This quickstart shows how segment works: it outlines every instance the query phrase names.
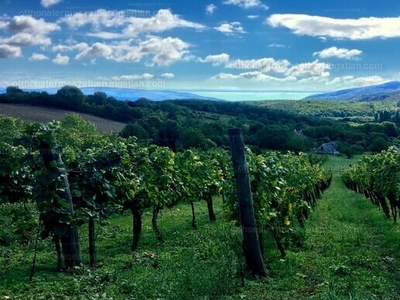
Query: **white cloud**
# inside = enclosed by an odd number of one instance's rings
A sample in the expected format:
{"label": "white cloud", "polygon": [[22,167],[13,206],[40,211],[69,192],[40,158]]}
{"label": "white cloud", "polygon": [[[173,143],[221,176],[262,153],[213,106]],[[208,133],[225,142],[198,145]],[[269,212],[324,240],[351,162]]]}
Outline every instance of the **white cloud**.
{"label": "white cloud", "polygon": [[81,52],[85,50],[89,47],[87,43],[81,42],[81,43],[65,45],[62,45],[60,44],[52,47],[52,51],[55,52],[65,52],[74,50],[81,51]]}
{"label": "white cloud", "polygon": [[50,59],[45,55],[43,54],[33,53],[29,59],[31,61],[38,61]]}
{"label": "white cloud", "polygon": [[331,70],[331,65],[326,63],[320,62],[316,60],[312,62],[302,63],[292,66],[285,72],[285,74],[290,76],[294,76],[297,78],[324,77],[329,77],[330,73],[326,70]]}
{"label": "white cloud", "polygon": [[36,19],[30,16],[24,15],[18,15],[20,16],[15,16],[7,22],[7,24],[2,27],[10,31],[14,31],[21,32],[39,34],[47,34],[54,31],[60,30],[60,28],[57,24],[45,22],[43,19]]}
{"label": "white cloud", "polygon": [[306,35],[318,37],[327,37],[340,39],[361,40],[365,40],[375,38],[389,38],[400,37],[400,17],[384,18],[371,17],[355,19],[338,19],[327,17],[305,15],[303,14],[274,14],[267,18],[266,22],[273,27],[285,27],[293,31],[294,34],[301,35]]}
{"label": "white cloud", "polygon": [[352,75],[348,75],[344,76],[336,77],[326,83],[329,85],[336,85],[340,84],[342,86],[364,86],[378,84],[388,81],[388,80],[380,76],[373,75],[375,76],[356,77]]}
{"label": "white cloud", "polygon": [[46,8],[57,4],[62,1],[60,0],[41,0],[41,5]]}
{"label": "white cloud", "polygon": [[219,26],[213,28],[216,29],[218,31],[228,35],[232,35],[235,33],[246,33],[241,25],[241,23],[239,22],[232,22],[230,23],[223,23]]}
{"label": "white cloud", "polygon": [[235,69],[250,70],[258,70],[263,72],[267,72],[284,73],[288,71],[291,64],[288,60],[276,60],[273,58],[262,58],[260,59],[252,59],[246,60],[238,59],[231,61],[229,61],[226,65],[227,68]]}
{"label": "white cloud", "polygon": [[151,57],[151,62],[144,62],[149,66],[157,65],[160,66],[166,66],[178,61],[182,60],[182,61],[192,57],[188,49],[191,45],[178,38],[174,38],[170,37],[166,38],[162,38],[157,36],[147,36],[146,39],[137,41],[132,39],[119,41],[110,44],[98,43],[100,42],[95,43],[91,46],[85,43],[81,43],[74,45],[58,45],[53,47],[52,50],[56,52],[76,51],[80,52],[75,57],[75,59],[92,58],[102,57],[119,62],[139,62],[143,59],[149,56]]}
{"label": "white cloud", "polygon": [[91,32],[87,33],[87,36],[95,37],[103,39],[120,39],[124,37],[124,35],[120,33],[116,33],[110,32],[100,31],[102,32]]}
{"label": "white cloud", "polygon": [[251,19],[255,19],[259,17],[258,15],[248,15],[247,18]]}
{"label": "white cloud", "polygon": [[37,45],[46,46],[51,45],[51,39],[46,35],[52,32],[60,30],[60,28],[57,24],[45,22],[43,19],[36,19],[30,16],[24,15],[21,15],[10,18],[2,18],[6,21],[1,21],[0,27],[4,30],[15,33],[8,37],[4,37],[0,38],[0,44],[6,44],[12,46],[24,47],[25,46]]}
{"label": "white cloud", "polygon": [[24,33],[18,33],[8,38],[2,39],[0,39],[0,43],[17,46],[41,45],[46,46],[51,45],[51,39],[43,35],[39,35]]}
{"label": "white cloud", "polygon": [[355,49],[348,49],[344,48],[330,47],[318,52],[314,52],[313,55],[314,56],[318,55],[321,58],[328,58],[335,57],[348,60],[353,59],[359,59],[358,57],[362,52],[361,50]]}
{"label": "white cloud", "polygon": [[113,51],[111,47],[105,44],[104,44],[97,42],[90,47],[89,46],[83,50],[75,56],[75,59],[81,59],[87,57],[92,58],[101,57],[110,58],[111,55]]}
{"label": "white cloud", "polygon": [[269,43],[268,47],[283,48],[287,47],[286,46],[282,44],[274,43],[270,44]]}
{"label": "white cloud", "polygon": [[118,27],[122,26],[128,22],[128,16],[131,11],[130,10],[124,11],[115,11],[103,9],[98,9],[98,10],[87,12],[80,12],[72,14],[62,18],[57,21],[59,23],[65,23],[71,28],[78,28],[87,25],[91,25],[95,28],[100,28],[101,26],[108,27]]}
{"label": "white cloud", "polygon": [[160,75],[162,78],[171,79],[175,77],[173,73],[164,73]]}
{"label": "white cloud", "polygon": [[212,63],[213,66],[217,66],[223,63],[227,63],[228,62],[230,57],[229,54],[223,53],[216,55],[209,55],[204,58],[205,59],[198,58],[197,61],[205,63]]}
{"label": "white cloud", "polygon": [[68,56],[64,56],[59,53],[58,53],[54,59],[52,61],[53,63],[61,65],[67,65],[69,61],[69,57]]}
{"label": "white cloud", "polygon": [[269,7],[265,5],[259,0],[226,0],[222,3],[224,4],[231,5],[235,5],[246,9],[251,8],[262,8],[268,11]]}
{"label": "white cloud", "polygon": [[213,4],[210,4],[206,6],[206,14],[210,14],[209,15],[213,14],[213,13],[217,8],[218,7]]}
{"label": "white cloud", "polygon": [[210,80],[229,80],[244,79],[261,82],[292,82],[296,81],[296,77],[291,76],[283,77],[276,77],[265,74],[259,71],[250,71],[252,72],[247,72],[236,74],[224,73],[220,73],[210,78]]}
{"label": "white cloud", "polygon": [[[88,33],[88,35],[95,36],[106,39],[118,39],[134,37],[144,33],[154,33],[161,32],[175,28],[192,28],[198,30],[207,29],[204,25],[184,20],[178,15],[174,14],[168,9],[161,9],[154,15],[143,14],[138,11],[126,10],[128,11],[110,11],[108,10],[100,9],[93,12],[78,13],[62,18],[57,22],[61,23],[65,23],[71,28],[78,28],[87,25],[91,25],[95,31]],[[104,27],[114,29],[113,32],[108,32],[100,29]],[[121,28],[119,32],[115,32],[117,28]]]}
{"label": "white cloud", "polygon": [[146,80],[151,79],[155,76],[154,75],[147,73],[145,73],[140,75],[136,74],[128,75],[114,76],[113,75],[112,80],[118,81],[129,80]]}
{"label": "white cloud", "polygon": [[13,46],[5,45],[0,45],[0,58],[12,58],[21,57],[22,55],[21,49],[22,48]]}
{"label": "white cloud", "polygon": [[[330,75],[329,70],[331,69],[331,65],[317,61],[297,64],[292,64],[287,60],[276,60],[273,58],[262,58],[260,59],[253,59],[245,60],[237,59],[229,62],[224,66],[231,69],[248,70],[252,71],[244,72],[238,74],[220,73],[212,77],[211,80],[224,79],[230,80],[237,79],[245,79],[254,81],[271,82],[301,82],[305,83],[310,82],[326,82]],[[273,73],[278,74],[275,76],[269,75],[268,73]]]}

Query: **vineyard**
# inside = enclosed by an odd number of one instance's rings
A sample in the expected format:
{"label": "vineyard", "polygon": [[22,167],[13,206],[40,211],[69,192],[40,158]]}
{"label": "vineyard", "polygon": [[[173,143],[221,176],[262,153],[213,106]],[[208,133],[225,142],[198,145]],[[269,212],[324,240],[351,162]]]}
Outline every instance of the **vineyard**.
{"label": "vineyard", "polygon": [[[114,134],[101,134],[90,124],[74,114],[58,122],[28,124],[12,118],[0,118],[0,196],[1,216],[0,296],[4,299],[292,299],[308,299],[317,293],[318,299],[343,299],[343,295],[357,297],[368,291],[370,299],[377,299],[383,290],[388,296],[400,281],[398,229],[380,218],[374,207],[353,192],[345,190],[336,166],[341,162],[346,170],[349,160],[334,158],[325,162],[318,157],[300,153],[270,151],[257,154],[245,147],[246,165],[237,165],[232,157],[233,149],[187,150],[177,153],[168,148],[139,142],[135,137],[124,138]],[[388,218],[396,219],[399,205],[398,172],[398,153],[386,151],[353,164],[342,176],[345,185],[370,199],[381,208]],[[239,176],[244,174],[248,177],[254,212],[254,231],[265,274],[254,272],[246,255],[246,227],[240,195]],[[355,232],[350,232],[351,220],[345,220],[345,214],[361,221],[353,224]],[[372,224],[377,224],[372,241],[368,240]],[[380,250],[386,256],[372,259]],[[361,277],[359,284],[348,278]],[[383,280],[377,284],[373,276],[377,276]],[[345,223],[347,232],[338,230]],[[354,249],[362,250],[353,256]]]}

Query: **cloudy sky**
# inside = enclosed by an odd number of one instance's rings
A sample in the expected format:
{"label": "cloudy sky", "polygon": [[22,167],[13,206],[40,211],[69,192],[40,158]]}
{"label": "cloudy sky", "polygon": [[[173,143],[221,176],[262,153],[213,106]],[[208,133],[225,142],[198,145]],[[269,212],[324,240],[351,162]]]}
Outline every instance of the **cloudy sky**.
{"label": "cloudy sky", "polygon": [[139,87],[172,89],[251,91],[327,91],[400,79],[400,0],[386,0],[383,5],[374,0],[345,0],[325,1],[303,0],[185,0],[149,1],[23,0],[0,0],[0,86],[18,85],[23,88],[58,87],[68,84],[80,86],[114,86],[132,88]]}

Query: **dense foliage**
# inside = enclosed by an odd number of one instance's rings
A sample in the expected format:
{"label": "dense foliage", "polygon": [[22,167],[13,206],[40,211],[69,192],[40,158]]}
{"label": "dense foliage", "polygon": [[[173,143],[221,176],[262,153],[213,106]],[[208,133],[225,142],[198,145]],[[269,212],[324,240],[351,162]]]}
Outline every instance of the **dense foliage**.
{"label": "dense foliage", "polygon": [[[210,221],[216,221],[212,198],[223,194],[227,218],[236,220],[237,212],[235,192],[236,188],[228,151],[222,149],[204,150],[187,150],[183,152],[174,152],[170,148],[153,145],[145,146],[137,143],[137,138],[125,138],[115,135],[102,135],[76,115],[70,115],[60,122],[52,122],[48,124],[23,124],[6,117],[3,123],[8,124],[5,131],[18,133],[14,139],[1,135],[2,151],[0,158],[3,167],[1,171],[0,204],[19,203],[36,203],[36,209],[29,211],[30,216],[38,212],[40,235],[43,239],[51,236],[56,246],[58,267],[61,271],[63,255],[65,267],[69,269],[81,263],[78,226],[89,223],[90,266],[96,267],[95,222],[100,222],[127,209],[131,209],[133,220],[133,235],[131,248],[134,252],[138,248],[142,227],[142,215],[148,209],[152,214],[152,224],[157,240],[163,241],[162,234],[157,224],[157,216],[164,207],[170,208],[180,203],[190,203],[192,208],[192,226],[196,227],[194,202],[205,200]],[[249,162],[257,221],[261,234],[264,229],[271,233],[284,256],[282,239],[291,240],[293,235],[298,237],[300,228],[294,227],[294,217],[298,222],[297,226],[303,227],[305,218],[324,188],[329,185],[329,176],[322,171],[319,163],[312,165],[308,155],[304,154],[269,152],[263,155],[257,155],[248,150]],[[29,235],[34,239],[33,231],[36,223],[29,220]]]}
{"label": "dense foliage", "polygon": [[400,155],[396,149],[392,147],[372,156],[365,156],[351,167],[342,177],[345,184],[348,188],[363,194],[379,207],[380,207],[385,214],[387,218],[393,217],[395,223],[400,206],[400,188],[399,184],[400,168]]}
{"label": "dense foliage", "polygon": [[[84,95],[77,87],[65,86],[53,95],[46,92],[25,92],[15,87],[9,87],[5,94],[0,94],[0,103],[8,103],[63,108],[78,112],[91,114],[109,119],[127,123],[126,127],[120,133],[122,137],[136,136],[139,143],[170,147],[174,151],[195,147],[205,150],[215,147],[229,147],[227,129],[231,127],[241,128],[244,134],[246,144],[255,152],[260,153],[265,149],[278,150],[307,151],[329,141],[336,141],[339,146],[339,151],[351,149],[352,154],[364,151],[376,152],[398,142],[398,126],[400,119],[396,103],[382,105],[379,103],[357,104],[327,101],[289,101],[254,103],[194,100],[173,100],[157,102],[141,99],[134,101],[120,101],[101,92],[96,92],[91,95]],[[336,121],[325,117],[336,117],[342,120]],[[354,123],[358,121],[370,121],[366,124]]]}
{"label": "dense foliage", "polygon": [[[292,153],[282,154],[275,152],[268,152],[262,155],[257,155],[253,153],[248,149],[247,154],[252,194],[258,231],[262,233],[265,231],[272,233],[283,258],[285,255],[285,251],[282,241],[286,244],[293,242],[301,244],[301,234],[305,221],[308,217],[309,213],[316,205],[317,199],[321,197],[321,193],[330,185],[331,178],[331,174],[323,170],[319,163],[312,165],[307,155],[303,153],[296,155]],[[232,179],[227,189],[226,215],[228,219],[238,219],[238,203],[234,185]],[[263,234],[259,236],[261,247]]]}

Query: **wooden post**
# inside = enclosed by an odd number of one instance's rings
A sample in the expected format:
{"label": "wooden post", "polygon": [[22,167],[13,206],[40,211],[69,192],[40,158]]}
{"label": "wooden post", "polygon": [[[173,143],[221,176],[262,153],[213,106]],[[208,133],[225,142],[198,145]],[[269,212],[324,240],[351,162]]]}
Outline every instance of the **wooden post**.
{"label": "wooden post", "polygon": [[[75,214],[73,206],[72,197],[67,176],[67,173],[60,155],[51,149],[49,144],[43,140],[40,140],[40,153],[45,167],[48,172],[52,172],[58,176],[62,176],[60,180],[61,184],[58,188],[62,188],[58,195],[68,206],[70,216],[74,216]],[[76,224],[66,224],[66,234],[60,236],[61,244],[65,265],[68,271],[75,266],[80,266],[82,261],[81,260],[80,246],[79,242],[78,231]],[[56,164],[56,166],[52,165],[53,160]]]}
{"label": "wooden post", "polygon": [[258,276],[266,276],[266,272],[259,243],[254,211],[249,174],[245,153],[245,147],[241,131],[240,129],[233,128],[228,129],[232,159],[236,182],[239,206],[239,220],[242,228],[243,238],[243,249],[248,269]]}

